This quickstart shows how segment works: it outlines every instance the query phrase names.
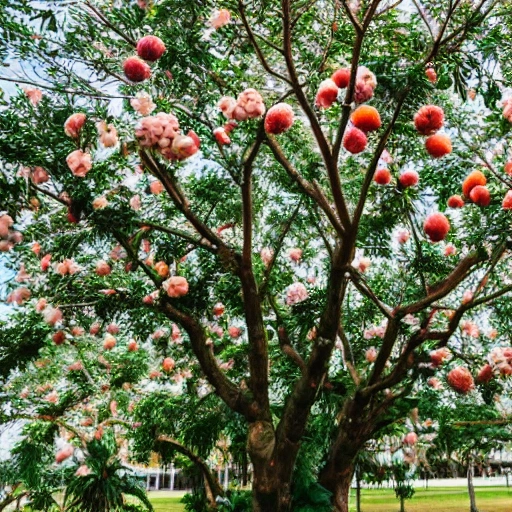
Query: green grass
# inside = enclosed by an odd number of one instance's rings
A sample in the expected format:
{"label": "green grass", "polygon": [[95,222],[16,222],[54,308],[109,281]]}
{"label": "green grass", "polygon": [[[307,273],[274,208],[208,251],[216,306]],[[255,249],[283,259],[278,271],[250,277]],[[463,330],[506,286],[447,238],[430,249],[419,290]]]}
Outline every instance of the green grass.
{"label": "green grass", "polygon": [[[466,488],[432,488],[428,490],[417,489],[414,497],[406,502],[406,512],[469,512],[469,500]],[[502,487],[497,488],[476,488],[477,504],[480,512],[512,512],[512,489],[508,491]],[[391,489],[375,490],[362,492],[362,512],[395,512],[399,510],[399,503]],[[355,495],[350,502],[355,503]]]}
{"label": "green grass", "polygon": [[[432,488],[428,490],[417,489],[413,499],[406,502],[406,512],[469,512],[469,501],[466,488],[456,488]],[[508,490],[502,487],[476,488],[477,502],[480,512],[512,512],[512,488]],[[399,504],[392,489],[383,489],[381,490],[363,490],[362,497],[362,512],[398,512]],[[148,493],[156,512],[184,512],[184,507],[180,502],[182,494],[172,493],[162,491]],[[353,506],[350,511],[355,511],[355,495],[353,491],[351,501]]]}
{"label": "green grass", "polygon": [[169,493],[162,491],[157,492],[150,492],[149,497],[152,504],[155,512],[184,512],[184,505],[180,503],[184,492]]}

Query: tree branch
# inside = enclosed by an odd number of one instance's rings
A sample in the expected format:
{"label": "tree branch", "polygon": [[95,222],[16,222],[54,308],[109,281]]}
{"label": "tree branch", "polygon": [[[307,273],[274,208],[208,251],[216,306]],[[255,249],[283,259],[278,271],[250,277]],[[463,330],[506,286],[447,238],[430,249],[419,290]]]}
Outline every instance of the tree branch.
{"label": "tree branch", "polygon": [[86,1],[84,5],[90,9],[102,23],[105,26],[109,28],[132,46],[135,47],[137,46],[137,42],[130,38],[126,33],[119,29],[108,20],[101,11]]}
{"label": "tree branch", "polygon": [[355,366],[352,349],[341,322],[338,329],[338,335],[342,343],[343,351],[343,359],[346,366],[348,370],[355,385],[358,386],[360,385],[360,379],[359,375]]}
{"label": "tree branch", "polygon": [[210,494],[209,499],[211,503],[215,503],[215,498],[218,496],[223,496],[224,494],[222,487],[214,474],[203,460],[203,459],[196,454],[177,440],[166,435],[160,435],[155,439],[159,442],[164,442],[169,444],[180,453],[184,455],[197,466],[203,475],[204,480]]}
{"label": "tree branch", "polygon": [[243,246],[241,262],[238,273],[241,281],[243,293],[243,300],[249,343],[249,357],[250,382],[249,386],[257,403],[258,403],[263,415],[261,419],[270,420],[270,409],[268,389],[268,344],[262,311],[260,295],[253,269],[252,260],[252,239],[253,217],[252,186],[252,175],[254,162],[265,138],[263,120],[260,124],[256,138],[252,146],[246,153],[243,160],[243,180],[241,185],[243,226]]}
{"label": "tree branch", "polygon": [[304,361],[298,352],[294,348],[288,336],[287,332],[285,328],[281,326],[278,330],[279,345],[283,353],[289,357],[297,366],[300,370],[303,376],[307,371],[307,367]]}
{"label": "tree branch", "polygon": [[262,282],[259,288],[260,300],[265,296],[266,290],[268,286],[271,273],[281,249],[285,238],[303,203],[299,202],[293,213],[285,224],[280,234],[277,242],[274,248],[274,253],[269,263],[264,272]]}
{"label": "tree branch", "polygon": [[292,47],[292,30],[290,22],[290,0],[282,0],[281,4],[283,13],[283,34],[284,54],[293,89],[298,101],[311,124],[311,128],[322,156],[329,178],[332,193],[335,205],[342,225],[347,229],[350,225],[350,218],[341,186],[337,163],[337,159],[333,157],[329,144],[322,130],[318,120],[305,95],[298,78],[293,56]]}
{"label": "tree branch", "polygon": [[393,312],[384,304],[378,298],[368,285],[365,280],[363,276],[353,267],[350,264],[346,269],[350,279],[354,285],[359,291],[362,295],[370,299],[378,308],[388,319],[392,318]]}
{"label": "tree branch", "polygon": [[329,203],[323,192],[319,186],[315,186],[307,180],[300,174],[286,157],[276,140],[272,135],[267,135],[268,144],[273,153],[275,158],[290,176],[307,195],[313,199],[327,216],[331,224],[340,237],[340,238],[344,236],[345,230]]}
{"label": "tree branch", "polygon": [[161,311],[171,320],[177,323],[183,327],[189,336],[193,352],[197,358],[202,370],[210,383],[215,389],[218,395],[232,410],[241,414],[249,421],[253,421],[260,414],[259,405],[251,401],[243,392],[240,387],[229,380],[219,367],[211,349],[207,342],[206,336],[202,327],[194,318],[180,310],[170,303],[170,299],[165,299],[161,307]]}
{"label": "tree branch", "polygon": [[[266,71],[271,75],[291,85],[291,82],[288,78],[273,70],[268,63],[263,53],[256,40],[255,34],[252,31],[245,14],[245,7],[243,1],[239,0],[238,7],[239,5],[239,12],[245,29],[249,39],[261,64]],[[281,48],[280,50],[281,54],[282,52]]]}
{"label": "tree branch", "polygon": [[353,217],[353,236],[357,236],[358,227],[365,205],[368,192],[373,180],[374,175],[377,168],[380,157],[385,148],[390,135],[398,118],[407,96],[410,90],[410,84],[401,91],[392,119],[381,137],[378,145],[364,179],[359,198]]}
{"label": "tree branch", "polygon": [[231,251],[226,245],[223,240],[201,221],[197,217],[191,210],[189,201],[183,194],[170,174],[145,150],[141,150],[140,154],[143,165],[162,182],[166,190],[176,206],[193,226],[200,235],[211,243],[216,248],[222,248],[227,252]]}
{"label": "tree branch", "polygon": [[446,296],[461,282],[466,278],[474,266],[486,260],[488,256],[481,253],[474,252],[465,257],[449,275],[445,280],[435,286],[426,297],[416,302],[396,309],[395,316],[403,317],[408,314],[414,314],[424,309],[430,305],[435,301]]}

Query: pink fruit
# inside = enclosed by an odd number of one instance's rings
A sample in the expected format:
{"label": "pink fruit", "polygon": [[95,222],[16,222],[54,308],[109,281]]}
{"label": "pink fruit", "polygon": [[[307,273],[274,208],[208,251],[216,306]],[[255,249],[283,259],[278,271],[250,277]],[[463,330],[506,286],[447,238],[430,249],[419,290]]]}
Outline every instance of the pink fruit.
{"label": "pink fruit", "polygon": [[151,69],[148,64],[139,58],[134,56],[133,56],[126,59],[123,64],[123,68],[125,75],[130,81],[135,82],[141,82],[147,79],[151,76]]}
{"label": "pink fruit", "polygon": [[[159,59],[163,54],[166,50],[165,45],[161,39],[155,36],[149,35],[142,38],[138,41],[136,49],[139,57],[145,60],[150,61],[155,61]],[[131,81],[137,81],[136,79]]]}

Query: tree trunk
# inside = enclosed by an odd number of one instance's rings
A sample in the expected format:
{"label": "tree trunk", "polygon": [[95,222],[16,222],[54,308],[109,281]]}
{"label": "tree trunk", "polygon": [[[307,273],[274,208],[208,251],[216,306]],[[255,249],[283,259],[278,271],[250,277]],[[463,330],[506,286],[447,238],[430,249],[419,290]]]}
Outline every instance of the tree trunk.
{"label": "tree trunk", "polygon": [[347,401],[340,416],[343,418],[338,428],[338,436],[331,448],[327,462],[320,474],[320,484],[333,493],[333,504],[337,512],[348,512],[349,494],[355,468],[355,460],[363,445],[373,432],[375,427],[375,419],[369,415],[364,403],[355,398]]}
{"label": "tree trunk", "polygon": [[470,512],[479,512],[476,503],[476,499],[473,479],[474,475],[474,465],[472,456],[470,455],[468,458],[467,481],[468,481],[468,490],[470,501]]}
{"label": "tree trunk", "polygon": [[405,499],[402,497],[400,497],[400,512],[405,512]]}
{"label": "tree trunk", "polygon": [[349,512],[349,505],[350,491],[353,475],[353,466],[350,471],[350,469],[344,474],[340,476],[338,483],[336,487],[334,498],[334,510],[337,512]]}
{"label": "tree trunk", "polygon": [[348,512],[349,508],[349,500],[350,490],[355,469],[353,459],[345,459],[345,466],[340,470],[339,466],[335,468],[331,465],[325,467],[320,474],[320,484],[333,493],[333,504],[335,512]]}
{"label": "tree trunk", "polygon": [[258,421],[249,425],[249,431],[247,448],[253,467],[253,480],[252,484],[253,504],[253,512],[291,512],[292,501],[291,492],[291,482],[299,445],[291,443],[286,439],[276,444],[276,435],[271,422]]}

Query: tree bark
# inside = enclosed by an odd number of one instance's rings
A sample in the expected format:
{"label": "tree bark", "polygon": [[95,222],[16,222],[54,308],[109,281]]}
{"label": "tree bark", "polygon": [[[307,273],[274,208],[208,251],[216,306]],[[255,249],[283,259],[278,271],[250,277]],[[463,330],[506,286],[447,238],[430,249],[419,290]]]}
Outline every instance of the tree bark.
{"label": "tree bark", "polygon": [[253,465],[253,480],[252,484],[253,498],[253,512],[288,512],[291,508],[291,493],[290,493],[292,473],[297,453],[291,449],[285,457],[277,457],[276,437],[273,425],[269,422],[263,421],[257,421],[249,425],[247,449]]}
{"label": "tree bark", "polygon": [[337,512],[349,512],[349,505],[351,482],[352,484],[354,466],[352,465],[347,467],[343,473],[339,474],[338,480],[336,483],[334,497],[334,510]]}
{"label": "tree bark", "polygon": [[468,458],[467,481],[468,481],[468,490],[470,501],[470,512],[479,512],[476,503],[476,498],[474,484],[473,480],[474,474],[474,465],[472,456],[470,455]]}
{"label": "tree bark", "polygon": [[320,484],[333,493],[333,504],[337,512],[348,512],[349,494],[355,468],[355,460],[358,453],[366,441],[375,430],[375,419],[369,414],[364,403],[357,398],[347,400],[345,404],[341,415],[342,419],[339,425],[337,437],[331,448],[327,462],[320,474]]}

